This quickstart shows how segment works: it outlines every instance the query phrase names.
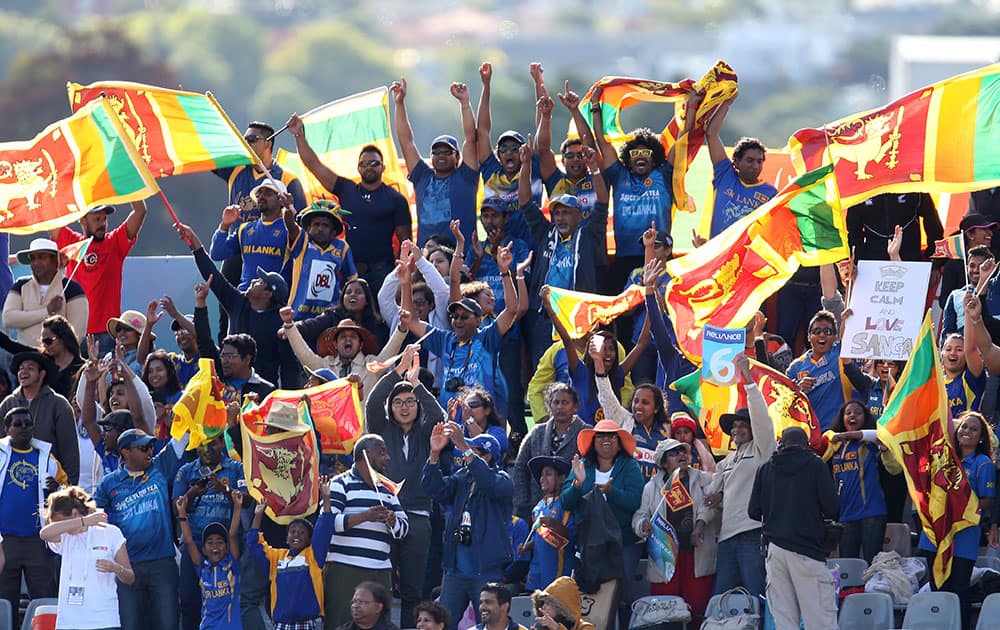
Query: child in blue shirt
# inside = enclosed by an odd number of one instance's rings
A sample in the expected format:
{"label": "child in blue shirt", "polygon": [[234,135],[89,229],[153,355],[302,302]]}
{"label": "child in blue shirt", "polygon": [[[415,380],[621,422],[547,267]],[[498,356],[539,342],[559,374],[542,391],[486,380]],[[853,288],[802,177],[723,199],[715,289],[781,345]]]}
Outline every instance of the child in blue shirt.
{"label": "child in blue shirt", "polygon": [[256,507],[252,527],[247,533],[247,547],[253,559],[263,570],[268,572],[271,586],[271,613],[276,628],[306,627],[311,622],[316,627],[324,613],[324,591],[322,570],[334,531],[334,520],[330,504],[330,479],[321,475],[319,488],[322,512],[314,525],[304,518],[295,519],[288,526],[286,540],[289,548],[274,548],[266,543],[260,529],[265,507],[263,501]]}
{"label": "child in blue shirt", "polygon": [[221,522],[212,522],[205,526],[202,532],[203,543],[200,550],[196,544],[189,524],[187,512],[188,504],[187,495],[181,495],[176,501],[178,519],[189,557],[198,568],[202,602],[200,630],[238,630],[242,628],[239,604],[239,542],[240,512],[243,501],[243,492],[234,488],[230,495],[233,505],[232,516],[228,530]]}
{"label": "child in blue shirt", "polygon": [[526,586],[528,590],[543,589],[559,577],[571,575],[575,565],[576,526],[573,513],[563,507],[560,498],[562,486],[571,468],[570,462],[559,457],[537,456],[528,461],[528,466],[532,476],[539,481],[543,496],[532,511],[533,524],[527,540],[519,546],[518,553],[531,553],[530,565]]}

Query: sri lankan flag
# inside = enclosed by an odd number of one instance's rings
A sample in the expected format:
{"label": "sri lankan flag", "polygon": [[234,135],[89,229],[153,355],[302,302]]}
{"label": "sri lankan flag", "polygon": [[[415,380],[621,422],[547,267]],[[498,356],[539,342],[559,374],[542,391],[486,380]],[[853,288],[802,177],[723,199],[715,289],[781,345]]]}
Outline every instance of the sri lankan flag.
{"label": "sri lankan flag", "polygon": [[[824,455],[828,444],[806,394],[799,390],[787,376],[750,358],[750,376],[764,398],[777,438],[786,427],[800,426],[808,434],[811,449],[819,455]],[[729,436],[722,432],[719,422],[720,416],[748,406],[745,393],[740,385],[721,386],[702,379],[699,369],[673,382],[670,387],[680,393],[684,402],[698,418],[709,445],[716,454],[726,454],[731,448]]]}
{"label": "sri lankan flag", "polygon": [[927,192],[936,193],[972,191],[1000,185],[1000,64],[994,64],[931,85],[906,95],[880,109],[859,113],[814,129],[799,129],[787,142],[799,173],[809,171],[832,161],[843,204],[852,205],[881,193]]}
{"label": "sri lankan flag", "polygon": [[170,431],[172,438],[179,439],[186,433],[190,433],[190,439],[187,449],[192,450],[223,433],[227,427],[226,405],[222,398],[222,386],[215,372],[214,360],[201,358],[198,362],[199,369],[187,384],[181,397],[173,407],[174,418]]}
{"label": "sri lankan flag", "polygon": [[[306,139],[321,161],[339,175],[358,181],[358,159],[361,148],[370,144],[378,147],[382,154],[385,168],[382,181],[408,197],[407,184],[393,140],[389,121],[388,90],[385,86],[330,102],[301,115]],[[335,197],[331,191],[327,191],[302,163],[299,154],[279,149],[275,159],[280,165],[296,174],[304,184],[310,200]]]}
{"label": "sri lankan flag", "polygon": [[275,390],[259,404],[245,408],[243,414],[244,419],[257,427],[258,432],[274,401],[281,401],[299,407],[300,419],[307,426],[313,427],[320,435],[320,446],[323,454],[351,454],[356,440],[362,434],[363,418],[359,395],[358,385],[345,379],[339,379],[302,390]]}
{"label": "sri lankan flag", "polygon": [[644,288],[637,285],[630,285],[620,295],[611,297],[550,287],[549,292],[549,301],[555,315],[568,332],[572,338],[578,339],[583,337],[598,324],[606,324],[644,302]]}
{"label": "sri lankan flag", "polygon": [[961,259],[965,259],[964,233],[960,233],[940,240],[935,240],[935,250],[931,257],[944,258]]}
{"label": "sri lankan flag", "polygon": [[953,445],[949,432],[948,399],[931,323],[930,312],[928,312],[909,360],[878,421],[878,436],[902,465],[912,500],[920,516],[923,532],[938,550],[933,565],[934,582],[942,585],[950,574],[954,549],[954,537],[960,530],[977,525],[980,521],[978,499],[972,491]]}
{"label": "sri lankan flag", "polygon": [[117,204],[140,200],[158,192],[157,185],[106,101],[97,100],[66,119],[52,124],[31,140],[0,144],[0,231],[18,234],[30,234],[63,226],[76,220],[94,206],[101,204]]}
{"label": "sri lankan flag", "polygon": [[244,414],[242,418],[243,462],[248,491],[254,499],[265,504],[267,515],[278,524],[286,525],[297,518],[313,513],[318,505],[319,489],[319,457],[314,430],[303,422],[292,429],[268,432],[254,422],[255,414]]}
{"label": "sri lankan flag", "polygon": [[211,94],[199,94],[128,82],[99,82],[84,86],[74,83],[67,84],[71,108],[76,111],[104,94],[139,154],[156,178],[187,173],[198,172],[254,163],[257,157]]}
{"label": "sri lankan flag", "polygon": [[783,189],[764,205],[732,225],[707,243],[684,256],[667,262],[666,270],[674,279],[667,287],[667,308],[678,333],[678,344],[689,360],[701,364],[701,336],[704,325],[709,324],[722,328],[738,328],[747,323],[764,300],[784,284],[801,265],[814,266],[835,262],[848,257],[846,226],[833,184],[832,167],[827,166],[801,176]]}
{"label": "sri lankan flag", "polygon": [[[704,142],[705,124],[717,110],[720,105],[738,93],[737,75],[726,62],[720,60],[699,80],[686,79],[676,83],[621,77],[605,77],[595,83],[581,101],[580,110],[588,125],[593,129],[593,119],[590,111],[592,94],[598,87],[602,88],[600,103],[605,137],[617,147],[627,141],[628,137],[622,125],[621,115],[624,110],[638,103],[675,103],[675,113],[664,129],[661,136],[666,151],[679,142],[675,155],[673,189],[674,205],[681,210],[690,211],[684,183],[687,171]],[[686,97],[696,90],[705,90],[705,96],[696,113],[694,125],[690,133],[682,137],[686,112]],[[568,134],[571,138],[579,134],[571,120]]]}

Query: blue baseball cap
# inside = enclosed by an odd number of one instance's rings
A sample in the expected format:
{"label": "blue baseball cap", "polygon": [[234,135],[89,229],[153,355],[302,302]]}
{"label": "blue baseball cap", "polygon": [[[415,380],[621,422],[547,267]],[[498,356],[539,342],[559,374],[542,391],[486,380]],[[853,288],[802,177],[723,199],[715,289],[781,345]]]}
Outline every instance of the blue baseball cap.
{"label": "blue baseball cap", "polygon": [[550,213],[554,206],[559,205],[567,206],[582,212],[582,209],[579,200],[576,196],[568,194],[561,194],[554,198],[550,199],[549,204]]}
{"label": "blue baseball cap", "polygon": [[487,451],[491,455],[491,466],[499,466],[500,448],[500,442],[493,436],[487,433],[483,433],[466,441],[469,447],[482,451]]}
{"label": "blue baseball cap", "polygon": [[476,317],[480,317],[483,315],[483,311],[480,305],[472,298],[463,298],[448,305],[447,312],[450,314],[459,309],[466,310]]}
{"label": "blue baseball cap", "polygon": [[514,130],[507,130],[502,133],[499,137],[497,141],[498,148],[503,141],[508,139],[516,141],[520,145],[524,145],[526,141],[525,137],[520,133]]}
{"label": "blue baseball cap", "polygon": [[206,541],[209,536],[215,534],[220,535],[228,545],[229,537],[229,532],[225,525],[217,521],[216,522],[212,522],[205,526],[202,531],[202,542]]}
{"label": "blue baseball cap", "polygon": [[439,144],[445,144],[449,146],[456,151],[459,151],[459,145],[457,140],[454,136],[443,134],[438,136],[432,141],[431,145],[431,149],[432,149]]}
{"label": "blue baseball cap", "polygon": [[118,437],[117,444],[119,450],[127,448],[144,446],[153,442],[155,438],[147,434],[142,429],[127,429]]}
{"label": "blue baseball cap", "polygon": [[489,208],[501,213],[508,213],[510,210],[510,203],[507,201],[495,196],[484,198],[481,204],[480,210]]}
{"label": "blue baseball cap", "polygon": [[103,212],[109,215],[115,212],[115,208],[110,205],[104,204],[95,207],[89,210],[87,214],[92,214],[99,213]]}

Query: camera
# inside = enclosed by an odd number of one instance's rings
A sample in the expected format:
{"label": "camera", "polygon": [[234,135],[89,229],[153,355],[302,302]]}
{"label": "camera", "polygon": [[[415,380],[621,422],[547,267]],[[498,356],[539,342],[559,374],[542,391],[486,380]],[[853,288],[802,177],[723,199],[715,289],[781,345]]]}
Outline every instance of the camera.
{"label": "camera", "polygon": [[467,546],[471,546],[472,542],[471,526],[461,526],[453,532],[453,541],[460,545]]}
{"label": "camera", "polygon": [[463,380],[458,377],[452,377],[447,379],[444,386],[444,389],[446,392],[453,393],[457,392],[464,384]]}

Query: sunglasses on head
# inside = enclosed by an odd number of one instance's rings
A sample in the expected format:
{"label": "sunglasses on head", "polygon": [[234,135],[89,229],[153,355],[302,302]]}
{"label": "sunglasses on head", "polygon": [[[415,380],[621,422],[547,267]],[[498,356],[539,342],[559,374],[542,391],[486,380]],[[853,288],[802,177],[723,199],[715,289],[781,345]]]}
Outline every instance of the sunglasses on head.
{"label": "sunglasses on head", "polygon": [[637,148],[629,150],[629,156],[632,158],[648,158],[652,156],[653,150],[649,148]]}
{"label": "sunglasses on head", "polygon": [[817,335],[823,334],[829,336],[834,334],[834,329],[830,327],[824,327],[820,328],[814,328],[810,330],[810,334]]}

